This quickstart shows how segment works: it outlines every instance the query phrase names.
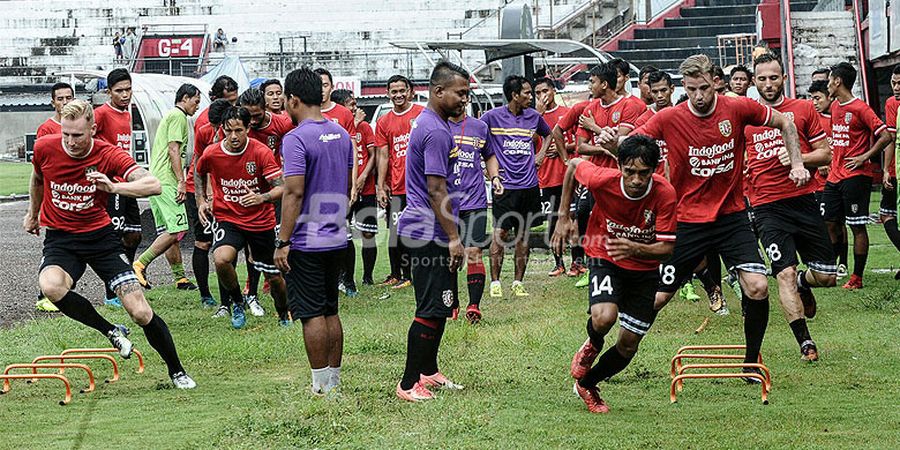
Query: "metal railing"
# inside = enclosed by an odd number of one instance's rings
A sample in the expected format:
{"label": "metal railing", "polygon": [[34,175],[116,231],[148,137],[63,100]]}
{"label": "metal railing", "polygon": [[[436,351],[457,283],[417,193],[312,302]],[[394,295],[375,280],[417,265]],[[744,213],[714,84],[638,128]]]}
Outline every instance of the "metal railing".
{"label": "metal railing", "polygon": [[[736,65],[752,66],[752,54],[753,48],[756,42],[756,34],[729,34],[727,35],[717,35],[717,45],[719,60],[719,66],[724,68],[733,64]],[[733,50],[733,56],[729,54]]]}

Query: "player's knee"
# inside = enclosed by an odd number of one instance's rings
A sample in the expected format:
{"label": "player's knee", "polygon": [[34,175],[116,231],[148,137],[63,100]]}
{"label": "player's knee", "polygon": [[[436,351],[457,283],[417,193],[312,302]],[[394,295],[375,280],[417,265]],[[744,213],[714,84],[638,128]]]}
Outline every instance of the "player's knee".
{"label": "player's knee", "polygon": [[776,276],[780,284],[787,284],[796,283],[797,274],[796,267],[792,266],[782,269]]}
{"label": "player's knee", "polygon": [[476,247],[466,249],[467,261],[470,264],[474,264],[483,261],[483,253],[481,249]]}
{"label": "player's knee", "polygon": [[745,286],[743,286],[745,293],[749,298],[759,300],[768,296],[768,284],[765,276],[760,275],[758,276],[749,277],[744,281]]}
{"label": "player's knee", "polygon": [[131,318],[137,324],[141,326],[147,325],[151,320],[153,316],[153,311],[145,299],[144,301],[132,302],[124,302],[123,305]]}
{"label": "player's knee", "polygon": [[616,346],[617,349],[621,355],[627,358],[633,358],[637,352],[640,342],[640,338],[636,336],[632,337],[621,336],[619,340],[617,341]]}
{"label": "player's knee", "polygon": [[60,300],[68,293],[69,289],[62,280],[52,277],[46,277],[42,275],[39,280],[39,287],[44,296],[51,300],[52,303]]}
{"label": "player's knee", "polygon": [[858,236],[867,236],[867,231],[866,226],[858,225],[850,225],[850,228],[852,233],[855,237]]}
{"label": "player's knee", "polygon": [[139,246],[142,240],[142,234],[135,232],[130,232],[128,233],[124,233],[122,237],[123,245],[129,248],[135,248]]}
{"label": "player's knee", "polygon": [[593,308],[592,307],[591,314],[592,325],[596,331],[605,331],[611,328],[615,323],[617,319],[617,315],[613,310]]}

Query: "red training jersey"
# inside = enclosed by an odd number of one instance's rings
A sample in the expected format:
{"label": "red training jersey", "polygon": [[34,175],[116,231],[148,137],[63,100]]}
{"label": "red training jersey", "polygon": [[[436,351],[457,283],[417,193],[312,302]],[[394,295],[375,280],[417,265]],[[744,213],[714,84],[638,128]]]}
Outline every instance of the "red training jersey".
{"label": "red training jersey", "polygon": [[261,142],[267,146],[272,152],[276,159],[276,163],[280,166],[282,161],[281,150],[281,142],[284,135],[293,130],[294,126],[291,118],[284,115],[274,114],[267,112],[266,114],[270,119],[266,127],[258,129],[250,128],[248,136]]}
{"label": "red training jersey", "polygon": [[[779,151],[785,147],[781,131],[770,127],[748,126],[744,130],[746,144],[748,177],[749,185],[753,187],[749,191],[749,197],[752,207],[784,199],[810,194],[816,191],[816,183],[812,182],[799,188],[789,179],[790,167],[781,164],[778,155]],[[784,98],[772,107],[793,121],[797,129],[801,153],[808,153],[812,151],[811,144],[825,139],[826,135],[819,122],[819,116],[810,101],[788,98]]]}
{"label": "red training jersey", "polygon": [[47,135],[56,134],[61,134],[61,123],[56,121],[53,117],[49,118],[39,126],[36,132],[36,138],[40,138]]}
{"label": "red training jersey", "polygon": [[[537,171],[539,186],[541,188],[560,186],[563,184],[563,180],[566,170],[566,166],[562,161],[558,154],[546,157]],[[551,129],[567,114],[570,108],[563,106],[557,106],[553,109],[545,112],[541,115]],[[567,145],[575,145],[575,134],[568,132],[563,133]],[[539,149],[543,144],[543,139],[538,135],[538,145],[535,149]],[[551,143],[551,146],[548,151],[555,149],[555,143]]]}
{"label": "red training jersey", "polygon": [[710,111],[704,114],[697,113],[689,102],[664,109],[651,118],[645,125],[635,130],[633,134],[641,134],[666,141],[668,148],[667,157],[670,179],[679,197],[678,208],[678,221],[690,223],[713,223],[719,216],[745,210],[742,192],[742,180],[744,169],[744,128],[749,125],[767,125],[772,117],[772,109],[746,97],[728,97],[717,95]]}
{"label": "red training jersey", "polygon": [[884,123],[879,119],[871,108],[858,98],[854,98],[843,104],[835,100],[831,106],[831,121],[833,156],[827,182],[836,183],[855,176],[873,176],[873,164],[868,160],[859,168],[852,170],[845,167],[847,158],[859,156],[869,150],[870,138],[879,134],[887,129]]}
{"label": "red training jersey", "polygon": [[210,123],[209,120],[209,106],[201,111],[194,115],[194,134],[196,135],[199,131],[201,127],[205,125]]}
{"label": "red training jersey", "polygon": [[327,119],[333,121],[339,125],[352,136],[355,135],[354,117],[350,110],[343,106],[333,102],[332,107],[326,110],[325,109],[321,110],[321,114]]}
{"label": "red training jersey", "polygon": [[96,129],[95,138],[116,146],[124,150],[131,156],[132,122],[130,107],[123,111],[112,107],[109,103],[105,103],[94,110]]}
{"label": "red training jersey", "polygon": [[[656,173],[661,175],[666,176],[666,167],[667,153],[668,149],[665,140],[656,140],[657,144],[660,150],[660,154],[659,163],[657,167]],[[648,107],[646,112],[643,113],[638,119],[634,128],[639,128],[649,121],[649,120],[658,113],[654,108]]]}
{"label": "red training jersey", "polygon": [[98,189],[85,175],[90,172],[101,172],[111,179],[118,178],[125,179],[139,168],[130,155],[122,151],[117,147],[97,139],[92,140],[92,146],[87,155],[77,158],[70,155],[64,147],[61,135],[49,135],[36,140],[32,162],[35,172],[43,178],[43,195],[40,213],[40,222],[42,226],[71,233],[82,233],[94,231],[109,225],[111,221],[106,211],[108,194]]}
{"label": "red training jersey", "polygon": [[415,120],[425,108],[421,105],[412,104],[407,110],[401,113],[392,110],[377,120],[375,134],[375,144],[377,148],[388,147],[389,161],[389,174],[390,184],[389,188],[392,194],[406,194],[406,158],[410,135]]}
{"label": "red training jersey", "polygon": [[[582,115],[587,116],[589,112],[599,127],[611,127],[617,129],[622,128],[628,131],[634,130],[637,119],[646,111],[646,106],[640,101],[640,105],[627,99],[637,97],[631,96],[629,97],[620,97],[608,105],[603,104],[601,99],[594,99]],[[591,161],[598,166],[616,168],[618,163],[614,157],[604,154],[591,156]],[[576,134],[592,145],[601,145],[595,139],[595,133],[580,127]]]}
{"label": "red training jersey", "polygon": [[[898,109],[900,106],[900,101],[894,96],[890,96],[885,103],[885,124],[889,132],[896,133]],[[883,164],[887,166],[891,178],[896,177],[896,166],[894,161],[884,161]],[[890,144],[895,146],[895,143]],[[896,151],[895,153],[895,159],[896,157]]]}
{"label": "red training jersey", "polygon": [[242,152],[232,152],[225,148],[224,143],[213,144],[205,149],[197,164],[197,171],[200,176],[210,175],[213,194],[213,213],[217,221],[231,223],[246,231],[263,231],[275,229],[275,216],[274,205],[268,201],[258,205],[246,207],[240,204],[240,198],[251,192],[263,193],[270,190],[269,182],[282,176],[282,169],[275,161],[275,157],[269,148],[260,142],[249,138]]}
{"label": "red training jersey", "polygon": [[221,128],[213,126],[208,122],[200,127],[194,134],[194,147],[192,157],[188,169],[188,175],[186,178],[186,191],[191,193],[195,192],[194,176],[196,163],[202,155],[204,150],[212,144],[221,141],[224,136]]}
{"label": "red training jersey", "polygon": [[[373,158],[376,150],[375,143],[375,136],[373,130],[368,122],[362,121],[356,127],[356,133],[353,138],[356,142],[358,171],[357,176],[361,175],[367,164],[370,158],[370,151]],[[375,181],[377,168],[373,167],[359,195],[375,195]]]}
{"label": "red training jersey", "polygon": [[591,164],[583,163],[578,166],[575,175],[576,180],[588,189],[594,197],[595,203],[590,215],[587,229],[582,244],[588,256],[606,260],[624,269],[644,271],[655,270],[659,267],[660,261],[631,258],[615,261],[607,254],[606,241],[611,238],[624,238],[638,243],[651,244],[658,242],[674,242],[676,237],[676,196],[674,188],[664,177],[654,174],[646,192],[640,197],[634,198],[625,193],[622,173],[617,169],[602,168]]}

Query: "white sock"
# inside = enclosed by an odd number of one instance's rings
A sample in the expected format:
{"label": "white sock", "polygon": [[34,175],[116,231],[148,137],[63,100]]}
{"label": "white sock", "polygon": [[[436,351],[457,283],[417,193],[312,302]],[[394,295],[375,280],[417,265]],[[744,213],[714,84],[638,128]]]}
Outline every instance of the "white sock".
{"label": "white sock", "polygon": [[341,366],[335,367],[330,367],[330,374],[328,386],[326,386],[326,392],[337,387],[340,385],[340,376]]}
{"label": "white sock", "polygon": [[492,287],[496,285],[496,286],[500,286],[501,284],[502,283],[498,280],[495,281],[491,281],[490,286],[491,284],[491,288]]}
{"label": "white sock", "polygon": [[512,283],[512,286],[522,286],[523,284],[523,282],[518,280],[514,280]]}
{"label": "white sock", "polygon": [[319,369],[311,369],[312,375],[312,388],[313,392],[320,393],[326,393],[326,387],[329,383],[329,380],[331,372],[331,368],[327,366]]}

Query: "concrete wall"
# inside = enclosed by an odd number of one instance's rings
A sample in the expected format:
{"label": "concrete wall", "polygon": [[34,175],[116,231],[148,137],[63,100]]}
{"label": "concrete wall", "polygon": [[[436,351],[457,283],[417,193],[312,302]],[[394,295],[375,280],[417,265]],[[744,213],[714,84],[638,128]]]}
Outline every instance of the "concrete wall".
{"label": "concrete wall", "polygon": [[[856,35],[851,11],[829,11],[827,12],[802,12],[792,13],[792,23],[794,54],[794,62],[798,93],[805,94],[810,84],[810,77],[813,71],[819,68],[827,68],[843,61],[848,61],[858,69],[859,63]],[[856,96],[861,96],[861,80],[856,81],[853,91]]]}
{"label": "concrete wall", "polygon": [[15,156],[16,146],[7,144],[15,139],[16,145],[24,142],[24,135],[27,133],[34,133],[40,125],[49,117],[54,113],[51,111],[41,111],[37,112],[0,112],[0,155],[6,156],[9,155]]}

